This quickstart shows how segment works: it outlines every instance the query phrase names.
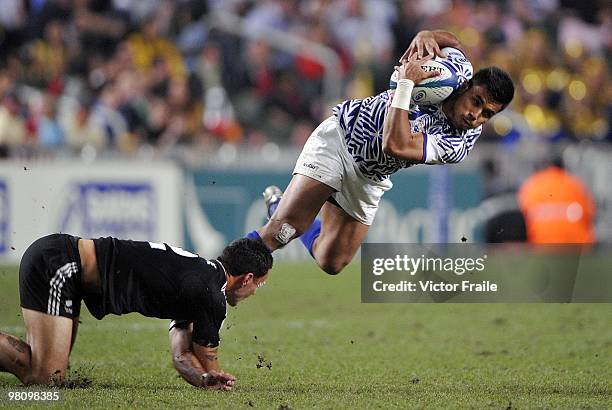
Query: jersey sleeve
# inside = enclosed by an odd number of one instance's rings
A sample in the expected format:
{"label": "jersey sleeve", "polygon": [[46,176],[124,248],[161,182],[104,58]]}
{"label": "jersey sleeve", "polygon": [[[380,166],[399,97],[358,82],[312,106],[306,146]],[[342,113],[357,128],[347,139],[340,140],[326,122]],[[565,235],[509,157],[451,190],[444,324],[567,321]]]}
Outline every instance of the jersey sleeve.
{"label": "jersey sleeve", "polygon": [[459,163],[465,159],[473,148],[475,143],[479,136],[482,128],[478,128],[466,131],[466,133],[458,134],[429,133],[423,130],[423,163],[432,165],[437,164]]}
{"label": "jersey sleeve", "polygon": [[195,322],[194,321],[192,340],[196,343],[202,346],[209,347],[217,347],[220,341],[219,332],[220,328],[218,328],[211,323],[203,320],[199,320]]}
{"label": "jersey sleeve", "polygon": [[187,329],[193,323],[192,341],[197,343],[202,346],[209,347],[217,347],[220,341],[219,334],[220,327],[216,328],[214,324],[204,318],[201,318],[194,322],[187,320],[173,320],[170,322],[168,330],[170,331],[175,328],[180,329]]}
{"label": "jersey sleeve", "polygon": [[183,329],[190,327],[189,326],[192,322],[188,320],[180,320],[176,319],[171,321],[168,328],[168,331],[170,331],[174,328]]}
{"label": "jersey sleeve", "polygon": [[192,341],[200,345],[207,347],[217,347],[220,342],[219,332],[226,317],[226,310],[225,299],[223,303],[213,304],[207,306],[199,313],[197,318],[193,323],[193,328]]}

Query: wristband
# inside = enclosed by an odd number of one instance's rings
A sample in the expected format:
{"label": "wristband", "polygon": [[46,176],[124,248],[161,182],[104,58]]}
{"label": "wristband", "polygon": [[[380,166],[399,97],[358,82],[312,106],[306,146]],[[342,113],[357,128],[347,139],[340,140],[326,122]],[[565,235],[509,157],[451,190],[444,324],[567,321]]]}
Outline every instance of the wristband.
{"label": "wristband", "polygon": [[397,82],[397,87],[395,91],[391,105],[391,107],[400,109],[408,111],[410,109],[411,99],[411,95],[414,85],[415,85],[413,81],[408,79],[402,79]]}

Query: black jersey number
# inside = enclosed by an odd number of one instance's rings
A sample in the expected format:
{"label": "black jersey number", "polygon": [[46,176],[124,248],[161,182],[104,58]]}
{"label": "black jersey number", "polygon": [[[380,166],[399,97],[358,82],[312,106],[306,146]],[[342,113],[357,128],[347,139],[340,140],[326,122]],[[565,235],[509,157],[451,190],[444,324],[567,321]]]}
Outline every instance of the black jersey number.
{"label": "black jersey number", "polygon": [[[175,253],[181,256],[192,258],[196,258],[199,256],[195,254],[185,250],[179,247],[168,245],[172,250]],[[152,249],[166,250],[166,246],[162,243],[148,242]]]}

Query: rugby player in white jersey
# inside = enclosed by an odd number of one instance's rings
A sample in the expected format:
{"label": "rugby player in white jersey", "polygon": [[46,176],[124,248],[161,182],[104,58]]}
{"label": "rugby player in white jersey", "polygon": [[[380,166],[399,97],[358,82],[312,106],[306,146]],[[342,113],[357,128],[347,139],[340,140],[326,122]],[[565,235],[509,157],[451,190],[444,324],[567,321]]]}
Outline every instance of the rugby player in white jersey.
{"label": "rugby player in white jersey", "polygon": [[[388,176],[402,169],[419,164],[444,164],[460,162],[466,158],[481,133],[482,125],[510,103],[514,94],[514,86],[508,74],[496,67],[483,68],[474,75],[461,44],[452,33],[441,31],[420,31],[400,60],[398,87],[395,93],[390,90],[364,99],[344,101],[333,109],[333,115],[321,123],[313,132],[306,143],[294,169],[293,177],[283,194],[279,188],[272,186],[265,189],[264,196],[270,218],[265,226],[248,234],[246,237],[261,238],[270,250],[279,249],[298,236],[322,269],[329,274],[337,274],[351,261],[372,224],[382,195],[393,186]],[[447,58],[466,79],[461,88],[439,104],[426,106],[410,105],[410,94],[413,86],[437,73],[423,71],[420,64],[436,55]],[[446,47],[457,49],[447,55],[441,50]]]}

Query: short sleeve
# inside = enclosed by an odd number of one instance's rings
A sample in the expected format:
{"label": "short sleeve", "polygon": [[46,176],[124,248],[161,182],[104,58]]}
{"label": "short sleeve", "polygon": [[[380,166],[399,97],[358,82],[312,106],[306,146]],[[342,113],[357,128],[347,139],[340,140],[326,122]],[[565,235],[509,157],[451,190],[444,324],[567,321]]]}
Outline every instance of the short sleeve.
{"label": "short sleeve", "polygon": [[175,328],[178,329],[186,329],[193,323],[192,341],[197,343],[202,346],[209,347],[215,347],[219,345],[220,338],[219,337],[219,328],[217,328],[205,318],[201,318],[194,322],[187,320],[172,320],[169,325],[169,331]]}
{"label": "short sleeve", "polygon": [[219,332],[226,317],[226,305],[224,295],[221,294],[217,301],[202,307],[201,311],[197,315],[197,319],[194,320],[193,329],[192,340],[199,345],[207,347],[217,347],[220,342]]}
{"label": "short sleeve", "polygon": [[481,127],[479,127],[461,134],[439,134],[423,132],[424,143],[423,163],[432,165],[437,164],[459,163],[465,159],[471,151],[480,134]]}
{"label": "short sleeve", "polygon": [[206,347],[216,347],[219,345],[220,339],[219,335],[220,327],[215,326],[215,324],[205,319],[201,319],[194,322],[192,338],[193,342]]}
{"label": "short sleeve", "polygon": [[181,320],[177,319],[171,321],[168,328],[168,331],[171,331],[173,328],[184,329],[188,328],[191,323],[191,321],[187,320]]}

